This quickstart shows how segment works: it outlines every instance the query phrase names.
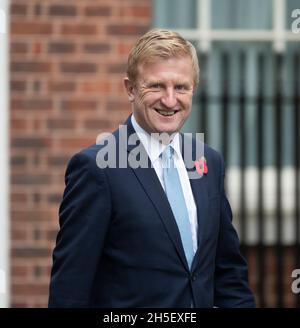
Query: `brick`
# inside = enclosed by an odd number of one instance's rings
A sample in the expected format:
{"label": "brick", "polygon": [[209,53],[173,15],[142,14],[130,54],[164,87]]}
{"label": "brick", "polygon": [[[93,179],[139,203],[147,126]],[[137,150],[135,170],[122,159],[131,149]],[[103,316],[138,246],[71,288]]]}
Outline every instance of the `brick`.
{"label": "brick", "polygon": [[108,25],[107,28],[107,32],[109,35],[116,36],[139,36],[145,33],[149,28],[150,27],[142,25],[126,24],[116,24],[112,25]]}
{"label": "brick", "polygon": [[62,199],[62,194],[60,193],[52,193],[48,195],[47,198],[48,203],[56,204],[59,205],[61,203]]}
{"label": "brick", "polygon": [[49,82],[48,83],[48,87],[47,87],[49,92],[61,93],[62,92],[74,92],[76,89],[76,82],[74,81],[51,81]]}
{"label": "brick", "polygon": [[100,93],[107,93],[111,92],[112,88],[112,87],[111,83],[104,81],[102,82],[83,82],[81,86],[82,91],[89,93],[91,92],[92,94],[93,92]]}
{"label": "brick", "polygon": [[90,110],[94,111],[97,110],[98,106],[98,101],[94,100],[88,100],[76,99],[74,100],[63,100],[61,103],[61,109],[65,111],[83,111]]}
{"label": "brick", "polygon": [[96,35],[98,30],[96,25],[92,24],[63,24],[61,27],[61,34],[66,35],[73,35],[77,36],[84,35]]}
{"label": "brick", "polygon": [[31,130],[35,131],[36,132],[43,130],[44,126],[43,120],[39,118],[32,118],[31,121]]}
{"label": "brick", "polygon": [[51,53],[59,53],[57,54],[66,53],[71,53],[75,51],[76,47],[74,43],[66,42],[53,42],[49,44],[48,48],[48,52]]}
{"label": "brick", "polygon": [[24,278],[24,277],[28,276],[29,272],[29,267],[25,265],[12,265],[11,268],[11,275],[17,277]]}
{"label": "brick", "polygon": [[110,16],[112,12],[112,8],[108,6],[102,6],[90,5],[86,7],[84,13],[85,11],[85,15],[90,17],[91,16],[101,17]]}
{"label": "brick", "polygon": [[54,131],[61,130],[73,130],[75,127],[75,122],[74,120],[50,119],[47,122],[47,128],[50,130],[56,130]]}
{"label": "brick", "polygon": [[62,148],[66,148],[64,149],[70,148],[74,150],[74,152],[83,148],[85,148],[93,144],[95,144],[96,140],[96,135],[94,136],[89,138],[85,137],[87,136],[83,137],[63,138],[60,138],[56,141],[58,141],[58,145]]}
{"label": "brick", "polygon": [[129,53],[133,46],[133,43],[127,43],[119,42],[117,46],[117,50],[119,55],[124,56],[122,55],[126,56],[126,60]]}
{"label": "brick", "polygon": [[28,172],[25,176],[25,174],[14,174],[11,179],[11,183],[14,185],[22,185],[27,186],[34,185],[32,186],[43,185],[49,185],[51,179],[50,178],[48,174],[28,174]]}
{"label": "brick", "polygon": [[119,63],[117,64],[111,64],[107,65],[107,69],[106,67],[108,73],[111,74],[111,73],[114,74],[125,74],[126,70],[126,64],[124,63]]}
{"label": "brick", "polygon": [[45,52],[44,47],[44,43],[37,41],[38,42],[34,42],[32,45],[32,50],[33,54],[37,55],[41,54]]}
{"label": "brick", "polygon": [[23,229],[19,229],[21,228],[17,229],[12,229],[11,233],[10,237],[11,236],[12,241],[16,242],[17,241],[22,241],[23,239],[23,241],[27,239],[27,231]]}
{"label": "brick", "polygon": [[20,42],[12,42],[10,45],[10,53],[13,54],[26,54],[28,51],[29,47],[28,43]]}
{"label": "brick", "polygon": [[25,156],[21,155],[12,155],[10,160],[10,164],[13,166],[22,166],[26,164],[27,162],[27,158]]}
{"label": "brick", "polygon": [[10,15],[13,16],[26,16],[28,11],[28,6],[26,4],[22,4],[12,3],[10,7]]}
{"label": "brick", "polygon": [[52,99],[47,99],[49,98],[43,99],[39,99],[34,98],[30,99],[12,99],[11,104],[12,111],[13,110],[24,110],[29,111],[27,110],[40,111],[46,111],[51,110],[53,106],[53,102]]}
{"label": "brick", "polygon": [[151,7],[146,5],[146,6],[137,5],[137,4],[133,6],[127,6],[121,7],[119,8],[119,12],[120,16],[128,18],[130,18],[133,20],[138,18],[139,19],[141,18],[146,19],[144,18],[149,19],[151,16]]}
{"label": "brick", "polygon": [[86,43],[84,46],[84,51],[87,53],[96,53],[94,54],[103,53],[107,53],[109,52],[111,48],[109,44],[107,43]]}
{"label": "brick", "polygon": [[21,283],[19,284],[13,284],[12,287],[12,292],[17,295],[27,293],[25,294],[32,295],[45,295],[48,293],[49,289],[49,288],[48,284],[26,283],[27,284]]}
{"label": "brick", "polygon": [[43,138],[39,137],[29,136],[25,136],[21,137],[13,137],[11,141],[11,144],[13,148],[24,148],[31,149],[29,148],[36,149],[41,149],[46,147],[47,145],[47,140]]}
{"label": "brick", "polygon": [[18,92],[22,92],[26,91],[26,81],[24,80],[11,80],[10,83],[10,90],[13,91]]}
{"label": "brick", "polygon": [[109,100],[107,104],[107,109],[110,111],[122,111],[130,109],[130,104],[127,102],[123,101],[119,101]]}
{"label": "brick", "polygon": [[47,163],[49,166],[56,167],[65,167],[67,164],[69,160],[71,155],[70,156],[58,155],[51,155],[47,157]]}
{"label": "brick", "polygon": [[20,130],[26,131],[28,127],[27,122],[27,120],[23,118],[22,119],[12,118],[11,117],[10,123],[10,127],[12,131],[12,132]]}
{"label": "brick", "polygon": [[44,62],[30,61],[24,62],[26,61],[22,62],[12,62],[11,65],[11,71],[13,72],[20,73],[24,72],[25,73],[50,73],[52,69],[52,66],[50,62]]}
{"label": "brick", "polygon": [[27,203],[28,199],[27,194],[26,194],[23,192],[19,192],[11,191],[10,195],[10,199],[12,203]]}
{"label": "brick", "polygon": [[84,122],[84,127],[89,130],[91,129],[96,130],[100,130],[105,129],[109,130],[110,126],[110,122],[108,120],[94,119],[89,119]]}
{"label": "brick", "polygon": [[96,73],[97,71],[97,65],[93,63],[89,63],[80,62],[76,63],[61,63],[60,68],[61,72],[64,73]]}
{"label": "brick", "polygon": [[75,6],[71,5],[52,5],[49,7],[48,14],[51,16],[62,16],[66,17],[71,16],[76,16],[77,12],[77,10]]}
{"label": "brick", "polygon": [[135,17],[142,18],[140,17],[146,18],[150,18],[151,20],[152,10],[150,6],[134,6],[131,8],[131,12],[134,17]]}
{"label": "brick", "polygon": [[58,233],[58,229],[54,229],[56,230],[48,230],[47,233],[47,240],[54,241],[55,241]]}
{"label": "brick", "polygon": [[49,35],[53,32],[53,28],[51,23],[45,23],[33,22],[21,21],[23,22],[17,21],[19,22],[12,22],[11,27],[11,33],[14,35]]}

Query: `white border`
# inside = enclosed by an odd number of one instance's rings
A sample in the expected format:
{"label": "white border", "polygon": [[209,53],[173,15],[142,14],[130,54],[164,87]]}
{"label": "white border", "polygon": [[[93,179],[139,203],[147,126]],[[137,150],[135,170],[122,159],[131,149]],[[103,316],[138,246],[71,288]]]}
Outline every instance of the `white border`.
{"label": "white border", "polygon": [[10,251],[10,231],[9,208],[9,137],[9,56],[8,52],[9,26],[9,0],[0,0],[0,7],[5,14],[5,20],[6,30],[0,34],[0,281],[0,307],[8,307],[10,303],[10,283],[9,279],[10,273],[9,255]]}

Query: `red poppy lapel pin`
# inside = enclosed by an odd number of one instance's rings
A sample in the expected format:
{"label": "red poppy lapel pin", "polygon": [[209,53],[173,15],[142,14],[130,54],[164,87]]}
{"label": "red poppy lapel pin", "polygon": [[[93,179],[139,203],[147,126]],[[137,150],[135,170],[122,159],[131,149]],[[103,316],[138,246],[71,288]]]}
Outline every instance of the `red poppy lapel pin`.
{"label": "red poppy lapel pin", "polygon": [[208,172],[208,168],[207,164],[206,159],[203,155],[200,159],[195,161],[195,166],[196,170],[199,174],[199,175],[203,176],[203,174],[207,174]]}

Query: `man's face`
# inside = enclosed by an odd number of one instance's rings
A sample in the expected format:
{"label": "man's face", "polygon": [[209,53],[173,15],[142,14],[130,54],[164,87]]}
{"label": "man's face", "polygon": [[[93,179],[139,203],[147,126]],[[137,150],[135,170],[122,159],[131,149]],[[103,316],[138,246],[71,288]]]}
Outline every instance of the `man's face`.
{"label": "man's face", "polygon": [[139,125],[145,130],[150,133],[163,133],[161,132],[173,133],[179,131],[190,114],[192,105],[193,87],[193,80],[194,74],[191,57],[187,56],[175,57],[167,59],[159,59],[155,62],[141,64],[138,68],[138,77],[135,85],[126,78],[124,80],[129,99],[133,106],[133,113]]}

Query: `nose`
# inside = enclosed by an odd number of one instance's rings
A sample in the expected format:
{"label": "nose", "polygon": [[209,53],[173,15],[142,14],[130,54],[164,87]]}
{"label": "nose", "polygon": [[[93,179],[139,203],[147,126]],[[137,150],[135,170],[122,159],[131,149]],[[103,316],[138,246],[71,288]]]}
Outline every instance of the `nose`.
{"label": "nose", "polygon": [[162,104],[167,108],[174,108],[176,106],[177,102],[176,94],[173,88],[167,88],[164,93],[161,99]]}

